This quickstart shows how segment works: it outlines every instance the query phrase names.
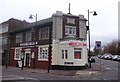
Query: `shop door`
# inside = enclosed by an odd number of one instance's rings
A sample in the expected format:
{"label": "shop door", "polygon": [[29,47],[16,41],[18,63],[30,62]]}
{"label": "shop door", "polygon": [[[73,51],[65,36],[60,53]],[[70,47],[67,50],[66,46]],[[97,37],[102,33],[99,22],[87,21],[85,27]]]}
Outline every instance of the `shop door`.
{"label": "shop door", "polygon": [[30,65],[30,53],[26,53],[25,62],[25,66],[29,67]]}

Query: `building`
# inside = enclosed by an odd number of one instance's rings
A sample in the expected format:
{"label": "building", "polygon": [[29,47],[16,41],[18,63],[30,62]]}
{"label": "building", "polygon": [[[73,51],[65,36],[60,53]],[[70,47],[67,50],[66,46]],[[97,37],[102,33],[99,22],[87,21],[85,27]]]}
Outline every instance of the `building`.
{"label": "building", "polygon": [[25,26],[24,28],[19,29],[15,31],[11,31],[10,34],[11,38],[10,53],[10,65],[15,66],[17,66],[18,62],[22,60],[20,59],[23,59],[23,63],[24,67],[36,68],[45,69],[53,69],[65,67],[76,67],[85,66],[88,64],[87,49],[87,37],[86,20],[83,15],[76,16],[76,15],[69,14],[65,14],[60,11],[56,11],[56,13],[55,13],[49,18],[38,21]]}
{"label": "building", "polygon": [[[7,56],[5,55],[8,54],[8,57],[9,57],[9,31],[12,31],[15,30],[19,28],[23,27],[24,24],[28,24],[28,22],[25,21],[21,21],[22,20],[14,19],[14,18],[9,19],[8,21],[5,21],[5,22],[0,23],[0,47],[1,49],[0,49],[0,54],[2,54],[2,65],[4,65],[6,60],[5,60]],[[8,59],[9,59],[9,58]],[[9,62],[9,61],[8,61]]]}

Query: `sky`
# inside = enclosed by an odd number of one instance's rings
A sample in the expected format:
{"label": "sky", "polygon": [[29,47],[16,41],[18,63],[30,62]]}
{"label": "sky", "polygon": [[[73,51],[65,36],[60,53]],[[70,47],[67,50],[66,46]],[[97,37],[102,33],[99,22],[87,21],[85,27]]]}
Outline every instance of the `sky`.
{"label": "sky", "polygon": [[89,8],[89,11],[96,11],[98,15],[97,16],[93,16],[91,12],[90,15],[90,23],[91,41],[91,47],[93,48],[95,45],[95,41],[101,41],[103,46],[112,41],[118,39],[118,4],[119,0],[0,0],[0,23],[1,23],[8,20],[8,19],[13,18],[21,20],[25,20],[28,22],[35,22],[35,20],[30,20],[29,18],[30,14],[34,14],[33,15],[37,14],[37,19],[39,20],[47,18],[53,16],[51,15],[57,11],[61,11],[64,13],[68,13],[69,11],[68,12],[69,2],[71,5],[71,14],[75,15],[79,15],[80,14],[84,15],[87,20],[88,18],[87,16],[88,12],[87,12]]}

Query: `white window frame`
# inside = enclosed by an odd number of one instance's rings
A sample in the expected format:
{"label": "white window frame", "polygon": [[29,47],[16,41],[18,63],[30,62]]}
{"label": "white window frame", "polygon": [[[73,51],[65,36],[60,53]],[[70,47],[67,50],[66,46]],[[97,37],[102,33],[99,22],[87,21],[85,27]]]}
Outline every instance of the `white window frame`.
{"label": "white window frame", "polygon": [[61,55],[62,59],[68,59],[68,50],[67,49],[65,50],[61,50],[62,56]]}
{"label": "white window frame", "polygon": [[[21,48],[15,48],[14,60],[21,60]],[[18,54],[18,58],[17,56]]]}
{"label": "white window frame", "polygon": [[[74,48],[74,59],[82,59],[82,48]],[[80,58],[75,58],[75,51],[79,52],[78,51],[80,52]]]}
{"label": "white window frame", "polygon": [[[38,53],[38,61],[48,61],[49,49],[49,45],[45,45],[43,46],[39,46]],[[48,58],[41,58],[43,54],[44,56],[46,53],[47,57]],[[42,52],[41,50],[42,47]],[[44,50],[44,51],[43,52],[43,50]]]}
{"label": "white window frame", "polygon": [[[65,28],[65,35],[71,35],[76,36],[76,27],[74,26],[70,26],[66,25]],[[70,34],[70,32],[71,32],[71,33]]]}

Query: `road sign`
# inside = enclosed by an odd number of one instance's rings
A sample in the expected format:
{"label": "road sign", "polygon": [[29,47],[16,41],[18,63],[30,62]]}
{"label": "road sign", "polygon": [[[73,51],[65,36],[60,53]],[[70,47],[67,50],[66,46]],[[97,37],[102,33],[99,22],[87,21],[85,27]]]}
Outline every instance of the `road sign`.
{"label": "road sign", "polygon": [[97,49],[101,49],[101,41],[95,41],[95,48]]}

